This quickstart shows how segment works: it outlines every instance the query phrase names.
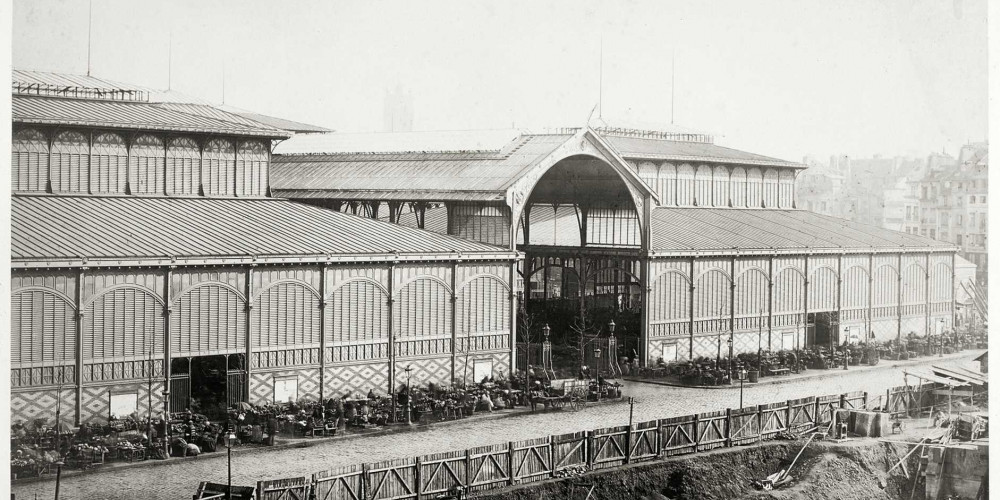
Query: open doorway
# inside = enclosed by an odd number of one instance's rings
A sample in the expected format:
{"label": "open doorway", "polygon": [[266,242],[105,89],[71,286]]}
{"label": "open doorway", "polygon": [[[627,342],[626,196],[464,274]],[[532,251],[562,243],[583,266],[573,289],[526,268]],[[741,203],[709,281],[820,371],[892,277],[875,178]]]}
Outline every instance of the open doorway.
{"label": "open doorway", "polygon": [[243,354],[233,354],[174,359],[171,363],[171,410],[179,413],[189,408],[192,412],[204,414],[212,420],[225,418],[229,407],[246,400],[246,374]]}

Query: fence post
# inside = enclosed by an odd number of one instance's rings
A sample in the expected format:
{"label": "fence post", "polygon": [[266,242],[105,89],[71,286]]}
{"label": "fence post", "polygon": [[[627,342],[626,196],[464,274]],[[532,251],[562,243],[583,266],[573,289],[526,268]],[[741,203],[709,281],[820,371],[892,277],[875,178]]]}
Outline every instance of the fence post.
{"label": "fence post", "polygon": [[732,447],[732,412],[731,408],[727,408],[726,412],[725,441],[727,447]]}
{"label": "fence post", "polygon": [[551,434],[548,438],[548,441],[550,477],[555,477],[556,470],[556,466],[554,448],[553,437]]}
{"label": "fence post", "polygon": [[792,427],[792,413],[793,415],[792,406],[792,400],[786,400],[785,422],[785,426],[786,430],[790,431]]}
{"label": "fence post", "polygon": [[514,485],[516,481],[515,477],[514,460],[515,450],[514,446],[514,442],[510,441],[512,442],[508,442],[508,479],[509,485]]}
{"label": "fence post", "polygon": [[471,488],[473,480],[471,472],[471,453],[469,449],[465,449],[465,477],[464,486],[467,488]]}
{"label": "fence post", "polygon": [[586,453],[586,461],[588,469],[593,468],[594,458],[593,431],[589,429],[586,433],[586,443],[585,447]]}
{"label": "fence post", "polygon": [[867,410],[868,410],[868,394],[865,390],[862,394],[862,409]]}
{"label": "fence post", "polygon": [[633,426],[634,425],[630,424],[626,433],[625,448],[625,459],[624,463],[628,465],[631,461],[632,437]]}
{"label": "fence post", "polygon": [[655,443],[656,449],[656,458],[662,458],[663,449],[662,424],[662,419],[657,419],[656,434],[656,439]]}
{"label": "fence post", "polygon": [[698,452],[700,438],[699,419],[700,421],[699,414],[693,414],[693,422],[694,426],[693,429],[694,453]]}
{"label": "fence post", "polygon": [[359,488],[358,497],[362,499],[367,498],[368,494],[369,464],[362,464],[362,468],[361,475],[359,482]]}
{"label": "fence post", "polygon": [[416,457],[415,462],[415,469],[414,476],[415,486],[414,491],[416,495],[416,500],[421,500],[422,481],[421,478],[422,461],[420,457]]}
{"label": "fence post", "polygon": [[817,426],[821,425],[822,419],[820,412],[820,397],[814,397],[814,417],[813,415],[814,422]]}
{"label": "fence post", "polygon": [[764,426],[763,423],[763,415],[764,405],[757,405],[757,413],[756,417],[757,419],[758,441],[759,442],[763,441]]}
{"label": "fence post", "polygon": [[884,407],[889,412],[891,417],[892,410],[890,406],[890,388],[886,388],[885,402]]}
{"label": "fence post", "polygon": [[841,394],[839,400],[839,408],[841,409],[845,409],[846,405],[846,394]]}

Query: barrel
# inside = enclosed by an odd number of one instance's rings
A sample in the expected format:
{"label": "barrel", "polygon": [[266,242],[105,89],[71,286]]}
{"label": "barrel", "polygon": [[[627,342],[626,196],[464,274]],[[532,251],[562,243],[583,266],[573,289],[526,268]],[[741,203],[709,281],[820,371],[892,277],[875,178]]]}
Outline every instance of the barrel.
{"label": "barrel", "polygon": [[759,378],[759,372],[755,370],[750,370],[752,371],[748,371],[748,380],[750,383],[754,383],[758,382]]}

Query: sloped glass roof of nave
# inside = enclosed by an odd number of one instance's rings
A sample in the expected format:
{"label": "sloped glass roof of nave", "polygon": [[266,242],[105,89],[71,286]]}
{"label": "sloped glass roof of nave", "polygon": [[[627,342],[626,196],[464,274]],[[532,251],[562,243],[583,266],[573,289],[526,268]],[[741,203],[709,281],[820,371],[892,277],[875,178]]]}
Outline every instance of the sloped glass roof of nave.
{"label": "sloped glass roof of nave", "polygon": [[652,211],[652,250],[658,252],[780,250],[800,249],[804,251],[813,250],[852,250],[861,251],[873,249],[951,249],[953,245],[928,238],[868,225],[802,210],[701,208],[657,208]]}
{"label": "sloped glass roof of nave", "polygon": [[42,261],[52,259],[123,259],[249,256],[358,255],[393,253],[426,254],[459,252],[496,254],[510,251],[494,246],[284,200],[266,199],[178,198],[174,197],[22,196],[12,196],[11,221],[11,256],[14,261]]}

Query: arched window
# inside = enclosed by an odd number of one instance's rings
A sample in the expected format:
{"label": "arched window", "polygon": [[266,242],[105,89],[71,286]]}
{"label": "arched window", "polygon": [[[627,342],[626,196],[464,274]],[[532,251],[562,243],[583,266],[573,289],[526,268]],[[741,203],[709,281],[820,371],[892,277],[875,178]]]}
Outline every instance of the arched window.
{"label": "arched window", "polygon": [[767,169],[764,173],[764,198],[763,200],[765,208],[778,208],[779,184],[778,172],[774,169]]}
{"label": "arched window", "polygon": [[207,143],[202,156],[203,187],[205,196],[231,196],[235,194],[235,151],[232,143],[222,139],[215,139]]}
{"label": "arched window", "polygon": [[762,192],[763,176],[761,170],[757,168],[751,168],[748,173],[747,178],[747,202],[746,206],[750,208],[760,208],[762,205]]}
{"label": "arched window", "polygon": [[78,132],[68,131],[58,134],[53,142],[51,154],[51,177],[53,192],[78,193],[87,191],[86,181],[89,168],[89,141],[87,136]]}
{"label": "arched window", "polygon": [[[657,192],[657,182],[658,169],[656,165],[648,162],[643,163],[638,165],[637,170],[637,174],[639,177],[652,191]],[[663,202],[661,195],[657,193],[657,197],[661,197],[660,201]]]}
{"label": "arched window", "polygon": [[388,338],[388,307],[386,306],[387,296],[383,290],[373,282],[365,280],[354,280],[343,285],[333,292],[330,305],[325,311],[329,326],[327,337],[334,344],[345,344],[350,342],[383,340]]}
{"label": "arched window", "polygon": [[676,190],[677,174],[675,166],[671,164],[666,163],[660,166],[658,177],[658,183],[657,190],[662,206],[676,206],[677,202]]}
{"label": "arched window", "polygon": [[168,144],[166,158],[166,177],[169,189],[167,194],[180,195],[197,195],[200,181],[200,152],[197,144],[189,138],[174,138]]}
{"label": "arched window", "polygon": [[689,206],[693,205],[694,199],[694,181],[695,173],[694,168],[689,165],[683,165],[678,168],[677,178],[678,188],[678,193],[677,206]]}
{"label": "arched window", "polygon": [[268,172],[268,151],[264,144],[258,141],[248,141],[241,144],[237,153],[236,170],[236,196],[265,196],[267,192]]}
{"label": "arched window", "polygon": [[727,207],[729,202],[729,173],[725,166],[715,166],[713,173],[713,201],[712,205],[716,207]]}
{"label": "arched window", "polygon": [[12,191],[29,192],[45,192],[48,182],[48,172],[49,150],[47,138],[40,131],[32,129],[21,129],[14,134],[11,147],[11,168]]}
{"label": "arched window", "polygon": [[121,194],[125,193],[128,157],[128,152],[122,137],[112,133],[106,133],[95,137],[93,147],[91,159],[91,191],[95,193],[106,193]]}
{"label": "arched window", "polygon": [[695,201],[698,206],[712,206],[712,169],[706,165],[702,165],[697,168],[695,179]]}
{"label": "arched window", "polygon": [[779,172],[779,195],[778,202],[780,208],[793,208],[794,190],[794,173],[790,170],[784,169]]}
{"label": "arched window", "polygon": [[260,292],[252,312],[252,323],[251,338],[252,346],[262,351],[276,348],[305,347],[319,346],[320,338],[321,309],[320,299],[310,288],[299,282],[283,282],[271,286]]}
{"label": "arched window", "polygon": [[165,189],[165,153],[163,141],[159,137],[148,135],[141,135],[134,140],[129,153],[130,163],[129,167],[130,187],[132,194],[163,194]]}
{"label": "arched window", "polygon": [[731,175],[731,183],[730,192],[731,206],[742,208],[746,207],[747,176],[745,170],[741,167],[735,167]]}
{"label": "arched window", "polygon": [[74,307],[60,296],[46,291],[36,289],[17,292],[11,297],[11,364],[19,364],[74,361],[76,355],[76,320]]}

